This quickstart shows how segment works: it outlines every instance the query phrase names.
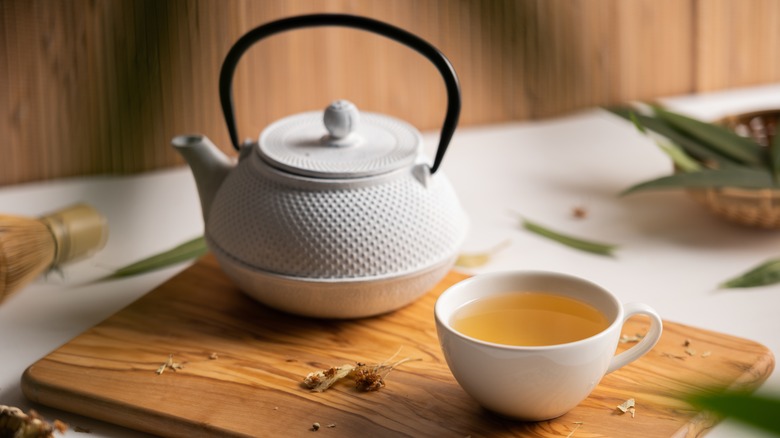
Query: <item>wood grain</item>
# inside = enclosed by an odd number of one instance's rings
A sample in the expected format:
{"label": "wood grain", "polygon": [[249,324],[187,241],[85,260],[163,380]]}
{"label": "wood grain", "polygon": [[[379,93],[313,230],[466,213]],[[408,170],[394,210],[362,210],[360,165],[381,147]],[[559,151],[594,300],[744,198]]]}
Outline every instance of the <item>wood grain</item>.
{"label": "wood grain", "polygon": [[[780,57],[774,56],[780,43],[780,4],[771,0],[631,0],[495,0],[491,1],[337,0],[271,0],[256,2],[233,0],[139,0],[128,2],[105,0],[5,0],[0,3],[0,128],[3,137],[0,185],[99,173],[132,173],[183,164],[168,143],[175,134],[204,132],[226,151],[230,149],[218,102],[217,76],[226,52],[239,36],[262,23],[292,15],[320,12],[342,12],[380,19],[410,31],[431,42],[450,58],[461,79],[463,99],[462,126],[542,118],[609,103],[780,81]],[[239,66],[234,89],[240,136],[255,137],[271,122],[293,113],[324,108],[333,99],[348,98],[362,109],[398,116],[423,130],[439,129],[445,109],[444,90],[436,70],[418,55],[388,40],[364,32],[334,28],[308,30],[275,36],[253,47]]]}
{"label": "wood grain", "polygon": [[[436,298],[447,286],[467,277],[453,271],[428,295],[404,309],[380,317],[346,321],[311,320],[278,313],[252,301],[233,286],[210,255],[150,293],[29,367],[22,379],[24,393],[33,401],[163,436],[309,436],[314,421],[322,426],[320,433],[335,433],[341,436],[504,436],[565,437],[580,423],[574,437],[629,436],[636,437],[701,436],[717,421],[691,408],[678,398],[681,392],[713,387],[757,388],[773,370],[775,360],[767,347],[742,339],[667,321],[661,342],[644,358],[605,377],[591,396],[573,411],[553,421],[525,423],[500,418],[480,408],[455,382],[444,361],[437,341],[432,310]],[[370,393],[359,392],[346,382],[321,393],[313,393],[301,386],[302,377],[312,371],[357,361],[381,362],[400,350],[399,356],[421,359],[401,365],[388,376],[386,388]],[[636,418],[618,414],[615,407],[629,398],[636,398]],[[630,335],[646,331],[648,324],[642,318],[630,320],[623,332]],[[155,372],[170,354],[185,367],[178,371]],[[697,354],[688,356],[683,345],[687,339]]]}

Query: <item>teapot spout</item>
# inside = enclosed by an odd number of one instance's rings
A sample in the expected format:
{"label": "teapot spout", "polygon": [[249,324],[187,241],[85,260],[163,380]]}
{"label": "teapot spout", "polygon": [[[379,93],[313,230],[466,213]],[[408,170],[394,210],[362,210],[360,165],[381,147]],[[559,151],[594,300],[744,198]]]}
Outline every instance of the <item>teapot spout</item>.
{"label": "teapot spout", "polygon": [[174,138],[171,143],[187,162],[190,167],[197,185],[204,221],[207,221],[211,206],[218,189],[229,172],[236,163],[219,150],[205,135],[182,135]]}

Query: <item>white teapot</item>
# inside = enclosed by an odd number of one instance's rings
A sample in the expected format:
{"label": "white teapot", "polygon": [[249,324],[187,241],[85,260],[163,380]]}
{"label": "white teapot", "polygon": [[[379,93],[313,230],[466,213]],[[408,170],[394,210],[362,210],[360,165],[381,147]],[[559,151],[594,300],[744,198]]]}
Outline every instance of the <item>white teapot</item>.
{"label": "white teapot", "polygon": [[[448,180],[438,169],[458,121],[461,97],[457,77],[447,58],[427,42],[403,30],[375,20],[347,15],[316,14],[289,18],[262,25],[240,38],[228,53],[221,70],[220,85],[221,102],[232,142],[238,153],[237,163],[223,154],[203,135],[189,135],[174,137],[173,144],[192,168],[202,205],[206,240],[224,272],[247,294],[270,307],[298,315],[328,318],[357,318],[385,313],[409,304],[434,286],[451,268],[467,232],[468,220]],[[232,78],[240,57],[256,41],[276,33],[298,28],[324,25],[350,27],[374,32],[410,46],[428,58],[442,74],[447,88],[448,107],[434,163],[431,167],[421,158],[422,140],[420,133],[406,122],[381,114],[361,113],[348,101],[335,101],[323,112],[308,112],[289,116],[268,126],[256,141],[238,142],[232,99]]]}

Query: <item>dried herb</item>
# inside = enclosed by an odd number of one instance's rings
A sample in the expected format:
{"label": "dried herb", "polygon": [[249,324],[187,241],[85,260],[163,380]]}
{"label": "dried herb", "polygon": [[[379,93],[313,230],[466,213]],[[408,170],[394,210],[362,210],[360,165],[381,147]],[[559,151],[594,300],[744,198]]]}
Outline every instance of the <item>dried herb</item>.
{"label": "dried herb", "polygon": [[183,363],[173,362],[173,354],[169,354],[168,360],[157,368],[156,373],[157,375],[161,375],[165,370],[169,368],[175,372],[183,368]]}
{"label": "dried herb", "polygon": [[642,334],[638,334],[631,336],[624,334],[622,334],[619,340],[620,343],[636,343],[642,340],[642,339],[646,336]]}
{"label": "dried herb", "polygon": [[354,365],[348,364],[312,372],[307,375],[302,382],[304,386],[316,392],[323,392],[339,381],[350,376],[354,380],[356,388],[362,391],[376,391],[385,386],[385,378],[391,371],[406,362],[415,361],[420,359],[405,358],[395,362],[391,362],[398,353],[383,362],[369,365],[359,362]]}
{"label": "dried herb", "polygon": [[683,360],[683,362],[686,358],[686,356],[678,355],[666,352],[664,352],[663,351],[662,356],[674,359]]}
{"label": "dried herb", "polygon": [[726,281],[719,286],[722,288],[745,288],[761,286],[772,284],[780,282],[780,259],[772,259],[763,263],[741,275]]}
{"label": "dried herb", "polygon": [[341,366],[328,368],[329,369],[315,371],[308,374],[304,379],[303,384],[310,389],[317,392],[323,392],[340,380],[348,376],[356,367],[356,365],[346,364]]}
{"label": "dried herb", "polygon": [[618,247],[615,245],[596,242],[587,240],[577,237],[575,237],[552,230],[537,223],[532,222],[526,219],[521,219],[521,223],[523,228],[534,233],[570,247],[583,251],[601,255],[612,256],[614,250]]}
{"label": "dried herb", "polygon": [[587,217],[588,213],[588,209],[582,206],[576,206],[572,208],[572,216],[576,219],[583,219]]}
{"label": "dried herb", "polygon": [[632,397],[616,407],[616,409],[620,411],[622,413],[630,413],[632,418],[636,417],[635,416],[635,401]]}
{"label": "dried herb", "polygon": [[16,407],[0,405],[0,437],[23,438],[54,438],[54,431],[65,433],[69,427],[66,424],[58,420],[50,423],[37,414],[37,412],[31,410],[29,414]]}
{"label": "dried herb", "polygon": [[464,253],[459,255],[456,260],[455,265],[459,267],[468,268],[474,268],[483,266],[489,262],[495,254],[509,246],[511,242],[506,240],[491,248],[484,252],[468,253]]}
{"label": "dried herb", "polygon": [[376,391],[385,386],[384,379],[393,369],[404,363],[418,359],[406,358],[390,364],[389,360],[379,364],[371,365],[360,364],[354,371],[354,376],[356,387],[361,390],[366,391]]}
{"label": "dried herb", "polygon": [[572,430],[567,436],[566,438],[572,438],[574,434],[584,423],[580,421],[576,422],[574,422],[575,426]]}

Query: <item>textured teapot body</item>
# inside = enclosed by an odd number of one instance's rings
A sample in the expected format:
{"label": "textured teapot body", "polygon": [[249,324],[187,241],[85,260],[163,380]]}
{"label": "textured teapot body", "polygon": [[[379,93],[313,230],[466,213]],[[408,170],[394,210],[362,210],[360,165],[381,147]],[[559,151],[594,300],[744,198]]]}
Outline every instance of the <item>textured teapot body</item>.
{"label": "textured teapot body", "polygon": [[[291,174],[271,167],[256,153],[248,151],[225,179],[214,198],[206,222],[207,242],[226,273],[248,293],[262,302],[289,312],[311,316],[344,318],[368,316],[393,310],[411,302],[432,287],[451,267],[466,234],[468,221],[451,186],[443,174],[430,175],[426,165],[417,164],[384,174],[360,178],[324,180]],[[323,298],[324,289],[334,289],[351,296]],[[321,294],[311,290],[320,288]]]}

